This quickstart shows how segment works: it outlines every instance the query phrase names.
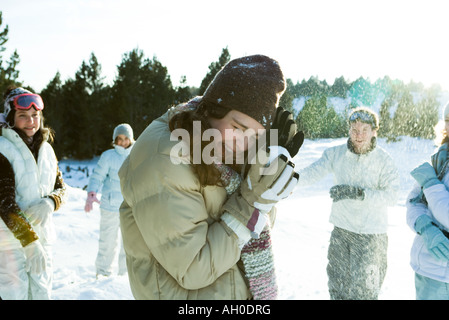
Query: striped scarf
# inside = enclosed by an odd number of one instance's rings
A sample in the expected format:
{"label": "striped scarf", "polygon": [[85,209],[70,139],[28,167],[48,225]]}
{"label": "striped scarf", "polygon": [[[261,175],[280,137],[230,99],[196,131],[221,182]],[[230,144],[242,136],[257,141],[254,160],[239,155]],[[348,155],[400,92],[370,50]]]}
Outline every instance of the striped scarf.
{"label": "striped scarf", "polygon": [[[243,263],[245,274],[249,284],[249,289],[253,296],[253,300],[275,300],[277,297],[278,289],[276,279],[274,264],[274,259],[271,240],[271,227],[267,224],[257,240],[253,238],[242,248],[241,255],[241,259]],[[224,183],[228,196],[239,188],[241,180],[240,176],[233,170],[229,167],[224,165],[216,165],[222,173],[221,178]]]}
{"label": "striped scarf", "polygon": [[246,276],[249,282],[249,288],[253,296],[254,300],[276,300],[278,289],[276,279],[271,241],[270,228],[267,226],[257,239],[251,239],[242,249],[241,257],[244,267]]}

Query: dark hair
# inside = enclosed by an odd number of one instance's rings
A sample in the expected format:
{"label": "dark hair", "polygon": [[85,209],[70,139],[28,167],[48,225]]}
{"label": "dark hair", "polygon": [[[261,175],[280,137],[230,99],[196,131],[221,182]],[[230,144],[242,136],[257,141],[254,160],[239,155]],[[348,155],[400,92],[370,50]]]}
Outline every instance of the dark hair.
{"label": "dark hair", "polygon": [[[169,124],[170,131],[180,128],[187,130],[190,136],[190,155],[193,156],[193,125],[194,121],[201,121],[201,134],[206,130],[211,128],[209,117],[221,119],[232,110],[229,108],[210,103],[205,101],[201,101],[197,108],[184,111],[177,113],[170,119]],[[193,170],[197,175],[202,186],[212,185],[223,186],[223,183],[221,179],[221,173],[218,169],[215,164],[204,164],[201,156],[201,164],[196,164],[192,163]],[[203,150],[209,142],[205,141],[201,141],[201,150]]]}
{"label": "dark hair", "polygon": [[[51,143],[54,141],[54,130],[48,126],[44,126],[44,119],[42,111],[39,111],[40,115],[40,121],[41,121],[39,130],[35,133],[31,141],[23,131],[14,127],[14,119],[16,111],[13,102],[9,102],[10,104],[10,111],[6,118],[7,123],[17,132],[22,139],[27,145],[37,160],[38,151],[43,141],[47,141]],[[16,89],[18,87],[11,85],[7,87],[2,99],[6,100],[6,98],[12,90]]]}
{"label": "dark hair", "polygon": [[[118,137],[116,137],[114,141],[111,142],[111,146],[117,145]],[[130,143],[128,147],[127,148],[131,147],[133,145],[134,141],[135,140],[129,139],[130,141]]]}

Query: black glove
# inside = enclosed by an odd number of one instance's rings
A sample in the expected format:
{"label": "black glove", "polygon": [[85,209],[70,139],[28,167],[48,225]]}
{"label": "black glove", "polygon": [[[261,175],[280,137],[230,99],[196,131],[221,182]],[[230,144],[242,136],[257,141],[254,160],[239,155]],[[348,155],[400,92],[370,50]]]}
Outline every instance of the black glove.
{"label": "black glove", "polygon": [[[291,160],[296,155],[304,142],[304,136],[303,131],[297,132],[297,127],[293,119],[292,114],[281,107],[278,107],[272,124],[270,129],[265,131],[263,136],[259,136],[259,143],[263,143],[257,147],[264,150],[270,155],[270,147],[279,146],[284,148],[288,151]],[[255,155],[254,153],[251,157],[247,157],[242,170],[242,176],[245,178]],[[271,140],[271,130],[277,130],[277,139]],[[280,151],[278,150],[274,152]]]}
{"label": "black glove", "polygon": [[[289,111],[285,110],[281,107],[278,107],[270,130],[278,129],[278,141],[270,141],[267,145],[276,145],[284,147],[289,153],[292,158],[296,155],[302,145],[304,141],[304,135],[302,131],[297,132],[297,127],[292,115]],[[267,137],[270,138],[270,135]]]}
{"label": "black glove", "polygon": [[330,190],[330,195],[334,202],[335,202],[346,199],[360,200],[364,200],[365,196],[365,193],[363,188],[350,186],[348,185],[334,185]]}

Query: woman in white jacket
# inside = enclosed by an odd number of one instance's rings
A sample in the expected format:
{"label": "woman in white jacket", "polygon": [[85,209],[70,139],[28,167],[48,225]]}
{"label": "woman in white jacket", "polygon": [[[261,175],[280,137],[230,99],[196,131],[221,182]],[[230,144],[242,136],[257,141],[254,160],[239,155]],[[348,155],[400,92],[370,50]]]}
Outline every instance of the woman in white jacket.
{"label": "woman in white jacket", "polygon": [[52,136],[49,128],[44,127],[42,113],[44,105],[40,96],[22,88],[11,87],[5,92],[4,112],[0,121],[0,267],[0,298],[5,299],[23,300],[28,299],[50,299],[52,286],[52,260],[51,245],[54,238],[54,226],[52,220],[52,215],[60,206],[64,199],[65,188],[53,149],[47,141],[51,141]]}
{"label": "woman in white jacket", "polygon": [[449,104],[445,107],[444,114],[445,127],[440,148],[431,158],[431,164],[427,162],[414,169],[411,174],[417,183],[408,196],[406,204],[407,212],[407,222],[411,229],[417,233],[411,251],[411,265],[415,273],[415,279],[416,299],[421,300],[449,300],[449,190],[449,163],[448,159],[449,139]]}
{"label": "woman in white jacket", "polygon": [[320,159],[306,168],[300,171],[299,186],[309,185],[316,182],[329,174],[333,174],[335,184],[330,190],[330,195],[333,200],[330,221],[334,226],[331,237],[328,252],[328,261],[327,271],[329,279],[328,283],[330,296],[333,300],[376,299],[386,273],[387,263],[387,207],[396,204],[399,187],[399,175],[396,167],[390,156],[376,144],[376,140],[378,125],[378,117],[373,111],[367,108],[355,108],[349,116],[350,134],[347,144],[326,149]]}
{"label": "woman in white jacket", "polygon": [[[126,274],[126,258],[122,243],[119,236],[119,208],[123,200],[120,188],[120,183],[118,171],[131,150],[134,141],[132,127],[128,124],[120,124],[114,129],[113,136],[113,144],[114,148],[103,152],[90,178],[87,189],[88,195],[85,206],[85,212],[91,212],[94,202],[100,203],[101,216],[100,225],[99,248],[96,260],[96,267],[97,277],[102,276],[110,276],[112,272],[112,262],[119,248],[119,275]],[[101,188],[101,203],[97,198],[97,194]]]}

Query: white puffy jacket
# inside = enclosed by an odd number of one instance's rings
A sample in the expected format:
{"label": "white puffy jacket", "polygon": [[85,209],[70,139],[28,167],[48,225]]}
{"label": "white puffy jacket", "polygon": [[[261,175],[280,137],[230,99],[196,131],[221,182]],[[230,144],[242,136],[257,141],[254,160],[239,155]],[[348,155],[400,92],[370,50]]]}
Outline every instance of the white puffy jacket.
{"label": "white puffy jacket", "polygon": [[364,201],[347,199],[333,202],[329,222],[336,226],[352,232],[366,234],[379,234],[387,232],[388,218],[387,206],[394,206],[397,202],[399,187],[399,173],[391,157],[381,148],[377,146],[371,151],[365,154],[355,154],[348,149],[347,144],[326,149],[321,158],[300,172],[299,186],[311,185],[329,174],[333,174],[335,185],[345,184],[363,188],[365,192]]}
{"label": "white puffy jacket", "polygon": [[[53,149],[49,143],[43,142],[40,148],[37,162],[29,149],[20,136],[14,130],[3,128],[0,138],[0,151],[8,160],[11,164],[14,171],[15,177],[16,201],[22,211],[26,210],[42,198],[49,195],[54,189],[57,172],[57,160]],[[0,246],[1,250],[17,249],[22,247],[19,240],[18,241],[0,218]],[[39,236],[42,241],[50,242],[54,237],[52,215],[50,214],[44,225],[33,225],[33,228]]]}
{"label": "white puffy jacket", "polygon": [[132,146],[126,149],[120,146],[115,145],[114,149],[110,149],[103,152],[89,180],[87,191],[90,192],[92,191],[98,193],[101,186],[101,202],[100,207],[105,210],[112,212],[119,212],[119,208],[123,200],[123,198],[120,187],[120,180],[118,174],[119,169],[130,152],[132,148]]}
{"label": "white puffy jacket", "polygon": [[[407,212],[407,223],[412,230],[416,233],[414,226],[418,217],[424,214],[429,215],[441,230],[449,231],[449,172],[442,179],[443,184],[438,184],[424,189],[424,194],[426,198],[428,205],[421,203],[411,203],[410,200],[416,197],[420,193],[421,187],[416,184],[407,198],[406,204]],[[438,260],[428,251],[422,236],[416,235],[411,250],[411,267],[415,272],[432,279],[444,282],[449,283],[449,262]]]}

